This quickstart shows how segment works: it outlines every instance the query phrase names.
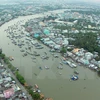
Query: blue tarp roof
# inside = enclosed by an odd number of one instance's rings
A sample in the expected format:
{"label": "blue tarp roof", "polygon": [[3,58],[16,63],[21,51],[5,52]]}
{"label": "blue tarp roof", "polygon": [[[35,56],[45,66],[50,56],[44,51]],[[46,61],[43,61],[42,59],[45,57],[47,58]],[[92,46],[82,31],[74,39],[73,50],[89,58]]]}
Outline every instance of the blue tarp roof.
{"label": "blue tarp roof", "polygon": [[49,33],[50,35],[50,31],[48,29],[44,29],[44,34],[48,35]]}
{"label": "blue tarp roof", "polygon": [[39,37],[39,34],[34,34],[35,39],[36,38]]}

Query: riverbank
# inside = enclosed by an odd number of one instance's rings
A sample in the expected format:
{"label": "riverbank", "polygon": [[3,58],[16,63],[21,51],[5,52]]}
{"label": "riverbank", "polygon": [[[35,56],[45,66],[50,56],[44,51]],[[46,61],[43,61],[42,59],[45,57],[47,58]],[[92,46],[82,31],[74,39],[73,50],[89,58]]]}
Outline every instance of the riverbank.
{"label": "riverbank", "polygon": [[[0,88],[1,93],[0,94],[2,94],[2,96],[0,96],[0,98],[1,100],[5,100],[5,98],[9,99],[8,98],[12,99],[16,99],[20,100],[18,99],[22,98],[26,100],[32,100],[31,96],[30,96],[26,90],[19,82],[16,78],[14,74],[13,74],[11,70],[15,69],[14,68],[10,70],[8,67],[8,65],[11,63],[9,61],[9,64],[5,63],[6,60],[7,61],[5,56],[2,56],[5,58],[1,59],[1,53],[0,55],[0,71],[1,69],[0,73],[1,79],[0,80],[0,84],[1,90]],[[9,67],[13,67],[11,65]]]}
{"label": "riverbank", "polygon": [[[69,99],[72,100],[74,99],[83,100],[88,98],[88,100],[94,100],[99,99],[99,94],[100,90],[98,89],[100,80],[99,79],[96,74],[88,69],[78,66],[78,69],[80,73],[79,80],[74,82],[70,81],[69,82],[70,77],[73,73],[73,69],[66,65],[63,65],[63,70],[61,70],[57,69],[57,66],[59,66],[59,61],[60,63],[62,57],[58,54],[59,56],[59,58],[53,58],[52,54],[49,52],[49,48],[43,45],[44,49],[42,50],[37,50],[33,47],[32,51],[37,51],[41,56],[44,55],[44,52],[47,52],[48,57],[49,55],[49,60],[43,60],[39,57],[36,57],[36,59],[34,63],[29,54],[27,57],[23,57],[22,54],[23,53],[19,51],[22,50],[17,46],[11,43],[11,41],[8,37],[7,39],[7,33],[3,30],[6,30],[9,26],[16,25],[20,28],[20,26],[25,24],[25,22],[32,18],[42,17],[49,13],[44,13],[46,14],[39,14],[30,16],[20,17],[11,21],[6,23],[0,27],[0,45],[3,50],[4,53],[9,57],[9,56],[13,56],[14,57],[14,61],[11,62],[14,66],[19,68],[20,72],[27,82],[29,84],[33,86],[34,84],[38,84],[43,93],[48,97],[50,96],[51,97],[55,100]],[[49,71],[44,68],[45,65],[50,67]],[[43,70],[41,70],[40,71],[39,66],[41,66]],[[59,73],[62,73],[62,75],[59,75]],[[16,30],[18,34],[18,32],[20,31]],[[37,75],[37,76],[34,74],[35,72]],[[83,79],[85,78],[86,80]],[[85,89],[83,88],[86,87]],[[9,42],[9,46],[8,44]]]}

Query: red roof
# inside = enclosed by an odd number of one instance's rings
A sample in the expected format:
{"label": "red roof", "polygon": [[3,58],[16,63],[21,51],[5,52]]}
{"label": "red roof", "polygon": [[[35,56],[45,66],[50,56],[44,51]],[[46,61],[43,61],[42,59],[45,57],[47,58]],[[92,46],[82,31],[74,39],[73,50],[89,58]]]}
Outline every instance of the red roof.
{"label": "red roof", "polygon": [[14,89],[12,87],[11,89],[5,90],[4,93],[5,98],[11,98],[9,97],[13,96],[14,92]]}

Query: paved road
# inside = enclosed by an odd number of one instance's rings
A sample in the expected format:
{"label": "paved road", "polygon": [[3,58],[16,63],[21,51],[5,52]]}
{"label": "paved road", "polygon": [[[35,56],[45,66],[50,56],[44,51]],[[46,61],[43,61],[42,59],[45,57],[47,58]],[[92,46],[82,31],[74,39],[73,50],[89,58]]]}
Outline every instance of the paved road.
{"label": "paved road", "polygon": [[33,100],[31,96],[29,94],[24,87],[25,86],[22,86],[15,76],[12,72],[7,66],[7,64],[5,64],[2,60],[2,63],[7,70],[8,70],[10,74],[16,82],[17,84],[23,92],[27,95],[28,99],[29,100]]}

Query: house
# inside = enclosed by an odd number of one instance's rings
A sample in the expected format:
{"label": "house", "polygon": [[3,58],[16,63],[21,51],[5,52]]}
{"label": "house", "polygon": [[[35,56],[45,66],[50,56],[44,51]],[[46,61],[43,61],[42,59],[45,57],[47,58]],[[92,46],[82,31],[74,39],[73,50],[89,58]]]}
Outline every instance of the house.
{"label": "house", "polygon": [[100,69],[100,61],[98,61],[98,66]]}
{"label": "house", "polygon": [[14,95],[14,90],[15,89],[11,88],[7,90],[4,90],[3,94],[4,92],[4,97],[7,99]]}
{"label": "house", "polygon": [[25,35],[29,37],[31,35],[28,33]]}
{"label": "house", "polygon": [[51,32],[47,29],[44,29],[43,33],[46,35],[49,35],[50,33]]}
{"label": "house", "polygon": [[0,100],[6,100],[3,93],[0,93]]}
{"label": "house", "polygon": [[67,29],[65,30],[63,30],[62,33],[65,33],[63,34],[68,33],[68,30]]}
{"label": "house", "polygon": [[49,41],[51,39],[49,38],[42,38],[41,40],[44,42]]}
{"label": "house", "polygon": [[85,55],[85,59],[90,60],[93,58],[93,54],[90,52],[86,52]]}
{"label": "house", "polygon": [[74,54],[70,52],[68,50],[66,54],[69,58],[70,57]]}
{"label": "house", "polygon": [[13,87],[14,91],[18,91],[21,90],[18,86],[17,84],[12,84],[12,89]]}
{"label": "house", "polygon": [[39,22],[39,25],[43,27],[45,27],[47,25],[43,22]]}
{"label": "house", "polygon": [[93,64],[90,64],[89,67],[90,69],[97,70],[99,68]]}
{"label": "house", "polygon": [[37,33],[36,32],[33,36],[34,38],[38,38],[40,35]]}
{"label": "house", "polygon": [[63,46],[68,46],[69,43],[67,38],[64,38],[63,42],[62,43]]}
{"label": "house", "polygon": [[61,46],[62,45],[55,45],[54,48],[56,50],[60,50]]}
{"label": "house", "polygon": [[5,78],[3,79],[10,82],[11,81],[12,81],[11,77],[7,77]]}
{"label": "house", "polygon": [[81,63],[85,65],[89,65],[90,64],[89,60],[82,58],[80,59],[80,63]]}
{"label": "house", "polygon": [[43,43],[47,45],[54,44],[56,44],[54,42],[50,40],[51,41],[47,41]]}
{"label": "house", "polygon": [[27,27],[25,30],[28,32],[31,32],[32,30],[32,28],[31,27]]}
{"label": "house", "polygon": [[79,52],[80,49],[78,48],[76,48],[72,50],[72,53],[77,54],[75,53]]}

